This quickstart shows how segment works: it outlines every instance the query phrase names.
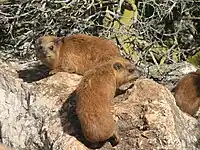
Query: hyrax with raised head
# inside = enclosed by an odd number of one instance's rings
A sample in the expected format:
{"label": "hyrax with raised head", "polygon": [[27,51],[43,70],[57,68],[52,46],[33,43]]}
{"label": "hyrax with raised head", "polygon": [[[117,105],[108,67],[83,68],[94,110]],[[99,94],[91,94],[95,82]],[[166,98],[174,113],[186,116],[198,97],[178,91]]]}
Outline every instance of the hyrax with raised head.
{"label": "hyrax with raised head", "polygon": [[37,40],[35,45],[36,51],[36,56],[47,66],[51,69],[52,69],[51,73],[55,73],[59,71],[62,71],[72,73],[76,73],[82,75],[84,74],[84,72],[96,65],[109,60],[114,57],[119,56],[120,56],[120,53],[118,47],[111,41],[103,38],[92,36],[81,34],[76,34],[65,37],[47,36],[45,36],[41,37]]}
{"label": "hyrax with raised head", "polygon": [[180,80],[177,85],[172,91],[173,92],[175,97],[176,103],[182,111],[187,113],[191,115],[194,115],[198,110],[200,106],[200,73],[196,72],[190,72],[181,79]]}
{"label": "hyrax with raised head", "polygon": [[76,100],[76,112],[80,122],[84,137],[89,141],[93,143],[98,142],[109,140],[112,146],[118,145],[119,139],[117,134],[115,122],[111,113],[112,101],[115,95],[116,90],[119,86],[128,82],[136,80],[139,76],[139,73],[134,64],[125,59],[121,57],[116,57],[109,61],[99,65],[87,71],[83,77],[83,78],[76,90],[77,99]]}

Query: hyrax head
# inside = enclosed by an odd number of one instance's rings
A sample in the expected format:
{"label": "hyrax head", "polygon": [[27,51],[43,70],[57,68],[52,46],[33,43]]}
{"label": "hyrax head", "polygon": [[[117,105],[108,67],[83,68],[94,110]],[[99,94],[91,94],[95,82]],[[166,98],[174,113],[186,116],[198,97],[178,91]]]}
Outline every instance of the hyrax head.
{"label": "hyrax head", "polygon": [[130,81],[133,81],[140,77],[140,72],[136,67],[135,63],[133,63],[128,60],[121,57],[117,57],[110,61],[112,61],[112,65],[114,72],[116,78],[117,86],[119,86],[126,83]]}
{"label": "hyrax head", "polygon": [[37,39],[35,44],[36,52],[36,56],[46,65],[51,68],[52,67],[56,57],[56,55],[58,52],[63,41],[63,38],[54,36],[43,36]]}

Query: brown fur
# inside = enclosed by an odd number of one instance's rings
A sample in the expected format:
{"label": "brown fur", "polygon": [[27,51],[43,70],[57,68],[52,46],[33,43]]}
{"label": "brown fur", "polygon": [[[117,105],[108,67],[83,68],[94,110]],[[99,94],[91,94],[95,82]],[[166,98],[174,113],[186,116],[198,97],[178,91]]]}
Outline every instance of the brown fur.
{"label": "brown fur", "polygon": [[182,78],[177,85],[173,90],[175,96],[176,102],[179,107],[182,111],[187,113],[191,115],[194,115],[198,110],[200,106],[200,73],[196,72],[193,72],[189,73]]}
{"label": "brown fur", "polygon": [[10,149],[6,148],[7,147],[2,144],[0,144],[0,150],[8,150]]}
{"label": "brown fur", "polygon": [[[116,89],[121,85],[135,79],[139,77],[139,75],[136,69],[134,64],[131,63],[127,60],[121,57],[117,57],[107,62],[97,66],[93,68],[86,72],[76,91],[77,96],[76,105],[76,110],[81,126],[84,136],[87,140],[94,143],[104,141],[109,139],[113,147],[119,143],[119,138],[116,131],[116,125],[111,113],[112,101],[114,97]],[[113,68],[118,68],[117,70]]]}
{"label": "brown fur", "polygon": [[40,38],[36,41],[36,53],[39,59],[41,59],[44,64],[45,64],[52,69],[53,69],[52,73],[54,73],[58,71],[64,71],[72,73],[76,73],[82,75],[83,75],[85,71],[98,64],[109,60],[113,57],[120,56],[119,50],[118,48],[112,41],[97,37],[93,36],[90,36],[82,34],[76,34],[69,36],[65,37],[45,36],[44,36]]}

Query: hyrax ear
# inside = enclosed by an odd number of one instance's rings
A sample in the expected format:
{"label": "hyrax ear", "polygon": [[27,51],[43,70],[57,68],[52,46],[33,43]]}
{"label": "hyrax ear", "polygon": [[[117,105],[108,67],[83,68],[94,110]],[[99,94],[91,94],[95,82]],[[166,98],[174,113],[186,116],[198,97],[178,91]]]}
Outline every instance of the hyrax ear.
{"label": "hyrax ear", "polygon": [[59,46],[64,43],[64,37],[57,37],[55,41],[55,45],[58,46]]}
{"label": "hyrax ear", "polygon": [[113,64],[113,68],[116,70],[119,70],[123,67],[121,63],[117,62]]}

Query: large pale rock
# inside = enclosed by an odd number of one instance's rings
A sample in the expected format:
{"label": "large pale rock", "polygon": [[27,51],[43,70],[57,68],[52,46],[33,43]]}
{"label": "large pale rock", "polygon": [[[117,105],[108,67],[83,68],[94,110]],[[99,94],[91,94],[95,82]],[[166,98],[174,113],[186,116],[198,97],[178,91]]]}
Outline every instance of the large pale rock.
{"label": "large pale rock", "polygon": [[[31,83],[23,82],[23,80],[18,78],[17,72],[9,66],[1,62],[0,65],[0,110],[1,136],[0,138],[4,144],[9,146],[16,150],[37,150],[42,149],[46,150],[50,149],[57,150],[86,150],[90,146],[81,135],[79,123],[74,111],[75,99],[73,92],[80,81],[81,76],[65,73],[59,73],[36,82]],[[116,147],[115,149],[123,150],[136,149],[198,149],[198,135],[199,128],[197,120],[180,111],[178,107],[175,104],[174,98],[168,89],[161,85],[149,79],[137,80],[134,86],[123,95],[118,96],[114,99],[113,116],[116,121],[121,139],[120,143]],[[99,149],[113,149],[108,142]]]}
{"label": "large pale rock", "polygon": [[133,148],[144,149],[195,149],[195,144],[197,144],[197,137],[198,133],[197,124],[197,120],[180,111],[180,109],[176,106],[174,98],[170,91],[165,87],[156,83],[148,79],[136,81],[134,87],[130,90],[130,94],[127,99],[123,101],[115,107],[116,109],[116,113],[119,117],[118,124],[122,136],[122,140],[119,146],[119,149],[129,149]]}

